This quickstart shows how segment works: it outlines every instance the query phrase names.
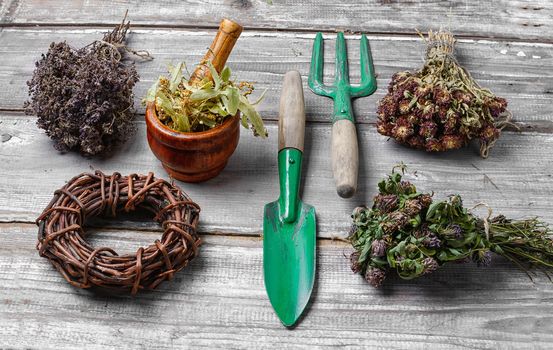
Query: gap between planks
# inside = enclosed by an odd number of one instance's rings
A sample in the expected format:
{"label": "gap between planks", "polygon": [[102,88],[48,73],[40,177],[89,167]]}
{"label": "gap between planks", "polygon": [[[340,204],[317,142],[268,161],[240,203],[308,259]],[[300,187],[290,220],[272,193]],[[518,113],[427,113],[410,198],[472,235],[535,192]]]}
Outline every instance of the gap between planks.
{"label": "gap between planks", "polygon": [[[414,31],[407,32],[402,31],[392,32],[380,31],[330,30],[326,29],[320,30],[305,28],[275,28],[248,26],[244,26],[244,34],[250,32],[256,32],[261,34],[278,33],[307,34],[314,34],[320,32],[326,35],[336,34],[341,31],[348,35],[359,35],[363,34],[373,36],[403,37],[416,38],[420,37],[418,32]],[[19,23],[0,22],[0,31],[3,29],[31,28],[42,29],[111,29],[120,22],[110,24],[90,22],[78,24],[72,23],[53,23],[41,22]],[[505,35],[503,36],[484,36],[454,33],[456,39],[467,40],[488,40],[500,42],[538,44],[553,44],[553,39],[545,38],[519,38]],[[211,31],[219,29],[217,25],[187,25],[135,24],[131,22],[131,29],[174,30],[200,31],[207,30]],[[419,31],[423,35],[427,35],[428,31]]]}

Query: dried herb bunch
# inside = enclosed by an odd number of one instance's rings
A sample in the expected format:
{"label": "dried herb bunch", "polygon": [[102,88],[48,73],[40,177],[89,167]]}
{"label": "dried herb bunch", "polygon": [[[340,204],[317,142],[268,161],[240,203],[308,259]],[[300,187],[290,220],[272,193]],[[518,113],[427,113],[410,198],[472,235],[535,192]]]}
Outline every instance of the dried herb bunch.
{"label": "dried herb bunch", "polygon": [[460,148],[465,145],[472,139],[478,138],[480,142],[480,155],[487,159],[490,150],[500,135],[501,130],[509,123],[512,117],[507,108],[507,100],[496,96],[490,91],[481,87],[457,61],[453,55],[455,40],[452,34],[446,31],[434,32],[430,31],[427,38],[422,37],[427,42],[426,59],[423,68],[415,72],[404,71],[394,74],[388,88],[388,93],[379,103],[377,129],[382,135],[389,136],[401,143],[417,149],[423,149],[430,152],[443,151]]}
{"label": "dried herb bunch", "polygon": [[94,155],[104,153],[112,149],[116,144],[124,142],[132,135],[134,128],[132,121],[134,117],[132,90],[139,77],[133,64],[123,64],[121,60],[127,51],[142,57],[150,57],[146,52],[136,52],[129,49],[123,44],[131,22],[125,23],[126,15],[122,23],[112,31],[105,34],[102,40],[98,40],[80,49],[74,49],[65,42],[52,43],[48,51],[37,63],[32,79],[28,81],[30,101],[25,103],[26,114],[38,116],[37,125],[46,131],[47,135],[55,141],[54,147],[61,151],[75,150],[85,155]]}
{"label": "dried herb bunch", "polygon": [[472,260],[480,266],[489,265],[492,252],[503,256],[525,270],[531,278],[529,268],[536,267],[542,269],[546,276],[553,267],[553,245],[552,234],[547,225],[537,219],[511,220],[501,215],[493,218],[478,218],[465,208],[460,195],[453,195],[443,201],[433,201],[431,194],[418,192],[412,182],[401,180],[405,167],[401,165],[401,172],[396,171],[397,166],[388,177],[379,183],[379,194],[375,196],[372,208],[359,207],[353,211],[353,223],[350,240],[355,250],[350,256],[352,270],[363,275],[368,282],[375,287],[380,287],[389,272],[394,271],[403,279],[412,279],[433,272],[440,266],[449,262],[467,262]]}
{"label": "dried herb bunch", "polygon": [[198,132],[208,130],[222,124],[227,117],[236,115],[240,111],[242,125],[246,128],[251,127],[255,136],[267,137],[267,133],[262,119],[255,107],[263,98],[264,93],[256,102],[249,102],[248,97],[254,90],[253,84],[246,82],[235,83],[231,78],[231,71],[229,67],[225,67],[219,74],[211,62],[201,62],[207,66],[212,75],[190,85],[183,71],[187,68],[184,63],[169,67],[170,77],[162,76],[149,90],[144,102],[155,103],[157,115],[160,121],[172,129],[182,132]]}

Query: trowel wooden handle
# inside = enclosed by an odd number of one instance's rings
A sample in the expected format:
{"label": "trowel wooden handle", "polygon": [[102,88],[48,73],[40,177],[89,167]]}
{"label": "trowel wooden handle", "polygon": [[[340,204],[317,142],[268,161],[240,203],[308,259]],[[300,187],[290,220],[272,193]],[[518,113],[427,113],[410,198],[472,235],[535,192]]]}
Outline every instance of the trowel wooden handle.
{"label": "trowel wooden handle", "polygon": [[304,146],[305,122],[305,113],[303,89],[301,76],[298,71],[290,71],[285,74],[281,93],[279,115],[279,150],[292,147],[297,149],[303,152]]}
{"label": "trowel wooden handle", "polygon": [[332,128],[331,154],[332,168],[338,195],[343,198],[351,198],[357,189],[358,169],[359,160],[358,157],[358,145],[356,129],[354,123],[346,119],[335,121]]}
{"label": "trowel wooden handle", "polygon": [[189,79],[189,83],[191,84],[199,81],[206,77],[212,78],[208,68],[204,63],[210,60],[218,73],[223,69],[230,54],[234,46],[242,31],[243,27],[239,24],[228,19],[223,19],[220,24],[219,29],[208,51]]}

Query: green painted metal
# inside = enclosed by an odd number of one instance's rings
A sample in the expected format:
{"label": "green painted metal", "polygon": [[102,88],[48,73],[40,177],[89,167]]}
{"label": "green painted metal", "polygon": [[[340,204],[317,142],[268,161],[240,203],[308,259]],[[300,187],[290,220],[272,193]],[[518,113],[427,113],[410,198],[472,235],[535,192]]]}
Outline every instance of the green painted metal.
{"label": "green painted metal", "polygon": [[313,287],[315,276],[316,228],[315,211],[313,207],[302,202],[299,197],[299,190],[301,178],[302,152],[294,148],[283,148],[278,155],[278,162],[280,189],[280,195],[278,200],[267,204],[264,209],[263,242],[263,258],[265,286],[271,303],[282,323],[286,326],[292,326],[298,319],[308,303]]}
{"label": "green painted metal", "polygon": [[346,43],[342,32],[338,32],[336,42],[336,49],[335,80],[333,85],[328,86],[323,83],[323,64],[324,56],[323,49],[324,45],[323,38],[321,33],[317,33],[314,43],[311,63],[308,81],[308,85],[314,93],[334,99],[334,109],[332,121],[334,122],[342,119],[346,119],[355,122],[351,101],[354,98],[368,96],[375,92],[377,87],[372,57],[366,35],[361,35],[360,58],[361,80],[359,86],[351,86],[349,80],[349,74]]}

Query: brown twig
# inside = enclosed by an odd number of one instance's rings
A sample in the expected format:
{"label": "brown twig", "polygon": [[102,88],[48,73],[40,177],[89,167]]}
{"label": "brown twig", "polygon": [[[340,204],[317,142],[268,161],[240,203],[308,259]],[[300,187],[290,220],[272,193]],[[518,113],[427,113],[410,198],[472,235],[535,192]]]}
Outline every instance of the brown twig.
{"label": "brown twig", "polygon": [[[84,173],[73,178],[64,187],[54,192],[54,198],[36,221],[39,227],[37,248],[41,256],[46,257],[71,285],[80,288],[88,288],[94,286],[131,292],[134,296],[139,290],[156,288],[162,281],[172,279],[173,275],[184,267],[197,255],[201,241],[196,232],[200,209],[182,190],[162,179],[156,179],[153,174],[121,176],[118,172],[108,176],[97,170],[95,173]],[[88,218],[100,216],[116,216],[119,211],[134,211],[137,207],[151,212],[155,215],[154,220],[160,223],[164,230],[161,238],[146,248],[140,247],[135,254],[119,255],[109,247],[94,248],[86,241],[83,226]]]}

